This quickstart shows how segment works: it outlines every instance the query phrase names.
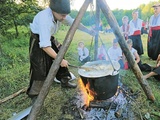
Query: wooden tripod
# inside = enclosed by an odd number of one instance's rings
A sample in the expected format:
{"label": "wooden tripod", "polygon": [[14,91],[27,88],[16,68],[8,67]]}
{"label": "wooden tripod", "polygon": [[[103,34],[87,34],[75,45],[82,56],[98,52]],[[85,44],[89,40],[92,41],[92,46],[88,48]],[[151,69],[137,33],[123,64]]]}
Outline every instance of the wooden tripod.
{"label": "wooden tripod", "polygon": [[[27,120],[36,120],[36,118],[39,112],[48,93],[53,80],[54,79],[59,68],[59,66],[66,52],[67,51],[72,40],[76,30],[78,27],[83,16],[89,5],[89,4],[93,2],[92,0],[85,0],[74,22],[70,28],[67,34],[63,43],[63,46],[59,52],[54,62],[51,67],[47,77],[39,94],[37,99],[34,104],[28,117]],[[143,74],[142,73],[132,56],[130,52],[128,52],[129,50],[123,36],[120,31],[118,24],[115,18],[107,4],[105,0],[95,0],[97,1],[96,5],[98,9],[97,10],[96,17],[97,15],[97,21],[99,20],[98,15],[99,17],[100,8],[103,13],[112,29],[116,37],[117,38],[121,48],[125,55],[135,75],[144,91],[146,95],[149,100],[154,101],[155,99],[149,86],[147,82],[147,81],[142,79]],[[96,34],[95,41],[95,48],[99,48],[97,47],[96,46],[98,41],[98,37]],[[96,22],[96,24],[99,24],[99,22]],[[95,50],[95,53],[97,53],[97,50]]]}

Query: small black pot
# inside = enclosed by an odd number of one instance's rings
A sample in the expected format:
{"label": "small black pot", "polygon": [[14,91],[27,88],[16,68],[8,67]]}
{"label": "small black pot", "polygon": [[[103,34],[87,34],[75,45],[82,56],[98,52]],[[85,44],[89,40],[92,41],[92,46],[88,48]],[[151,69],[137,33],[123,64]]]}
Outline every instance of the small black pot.
{"label": "small black pot", "polygon": [[[105,100],[110,98],[114,96],[117,91],[118,84],[119,72],[117,71],[111,71],[116,73],[113,75],[109,75],[94,77],[85,76],[86,74],[85,72],[83,76],[82,72],[79,72],[81,78],[84,84],[85,87],[89,82],[89,90],[92,91],[90,92],[95,94],[91,94],[94,96],[94,100]],[[96,62],[96,64],[97,66],[97,63],[106,64],[106,62],[103,63],[103,61],[98,61],[100,62]],[[89,64],[91,64],[91,67],[94,63],[95,62]]]}

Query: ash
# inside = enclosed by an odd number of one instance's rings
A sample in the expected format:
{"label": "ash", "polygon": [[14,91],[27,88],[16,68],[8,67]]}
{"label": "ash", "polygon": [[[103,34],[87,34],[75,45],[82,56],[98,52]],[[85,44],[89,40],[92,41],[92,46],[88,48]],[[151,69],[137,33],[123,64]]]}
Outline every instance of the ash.
{"label": "ash", "polygon": [[[76,105],[77,105],[78,110],[81,117],[81,119],[86,120],[136,120],[135,116],[131,109],[131,105],[132,99],[127,99],[131,97],[132,96],[129,96],[127,91],[125,90],[124,89],[122,83],[119,83],[120,86],[119,87],[117,90],[117,95],[115,95],[112,97],[104,101],[100,101],[94,102],[87,107],[86,105],[86,101],[83,100],[85,100],[87,96],[84,92],[80,91],[78,92]],[[105,103],[110,103],[106,105]],[[99,104],[99,103],[103,103],[104,104]]]}

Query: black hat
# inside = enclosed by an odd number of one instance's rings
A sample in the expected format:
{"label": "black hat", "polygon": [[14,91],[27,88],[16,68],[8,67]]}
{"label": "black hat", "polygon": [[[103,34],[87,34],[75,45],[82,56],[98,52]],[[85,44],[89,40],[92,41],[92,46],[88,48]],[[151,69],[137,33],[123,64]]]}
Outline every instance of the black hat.
{"label": "black hat", "polygon": [[69,14],[70,12],[70,1],[68,0],[50,0],[50,2],[49,6],[52,10],[52,11],[62,14]]}

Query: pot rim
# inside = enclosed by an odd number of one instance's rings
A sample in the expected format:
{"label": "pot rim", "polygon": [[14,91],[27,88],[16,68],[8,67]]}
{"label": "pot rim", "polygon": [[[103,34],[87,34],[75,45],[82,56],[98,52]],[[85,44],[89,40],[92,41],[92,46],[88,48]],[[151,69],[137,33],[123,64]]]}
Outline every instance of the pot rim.
{"label": "pot rim", "polygon": [[[81,76],[89,78],[92,78],[103,77],[111,75],[112,76],[119,74],[120,64],[116,61],[112,61],[113,65],[113,66],[111,65],[110,61],[102,60],[97,60],[99,61],[94,61],[85,63],[83,66],[84,67],[91,67],[97,65],[103,65],[101,66],[105,65],[107,68],[107,66],[111,69],[105,69],[110,71],[107,71],[107,72],[102,69],[99,71],[94,70],[92,71],[87,71],[84,69],[79,68],[78,70],[78,74]],[[114,66],[114,68],[112,67]]]}

